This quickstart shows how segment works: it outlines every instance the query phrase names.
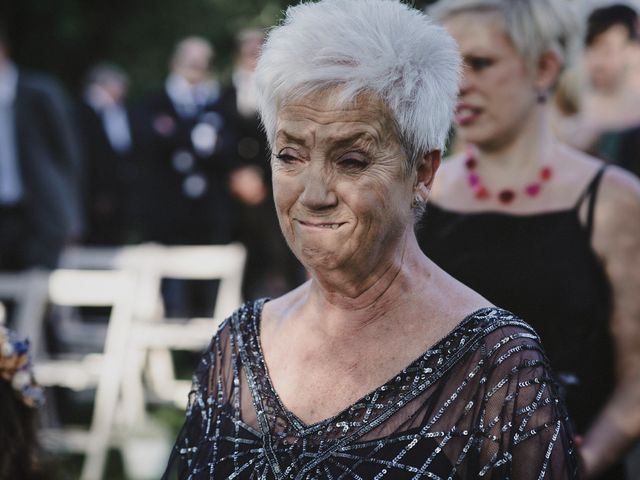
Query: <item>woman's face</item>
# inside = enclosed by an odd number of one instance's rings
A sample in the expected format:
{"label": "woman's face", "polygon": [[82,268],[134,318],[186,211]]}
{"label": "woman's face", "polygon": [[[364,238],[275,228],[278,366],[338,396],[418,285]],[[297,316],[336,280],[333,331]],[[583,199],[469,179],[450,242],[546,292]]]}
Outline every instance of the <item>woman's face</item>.
{"label": "woman's face", "polygon": [[522,57],[518,54],[504,30],[503,21],[499,14],[488,12],[464,12],[450,17],[444,24],[458,43],[465,65],[456,114],[459,135],[466,141],[488,149],[497,148],[510,142],[530,119],[532,111],[537,103],[537,94],[534,76],[529,72]]}
{"label": "woman's face", "polygon": [[336,107],[331,91],[326,90],[281,107],[278,116],[274,152],[272,161],[274,198],[281,228],[288,243],[298,258],[311,270],[349,269],[353,272],[369,272],[397,249],[400,239],[413,228],[411,206],[415,176],[407,175],[404,168],[405,154],[396,136],[394,127],[387,109],[378,99],[372,96],[362,96],[350,107]]}

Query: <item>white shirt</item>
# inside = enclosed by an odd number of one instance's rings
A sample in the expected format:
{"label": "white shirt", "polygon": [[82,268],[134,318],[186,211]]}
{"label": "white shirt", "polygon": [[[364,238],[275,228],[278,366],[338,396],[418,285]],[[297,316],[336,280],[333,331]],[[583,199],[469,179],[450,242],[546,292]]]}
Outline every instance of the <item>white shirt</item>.
{"label": "white shirt", "polygon": [[165,84],[166,92],[174,105],[178,114],[184,118],[191,118],[198,114],[202,108],[217,100],[220,94],[218,82],[212,80],[208,80],[195,85],[190,84],[186,79],[179,75],[173,73],[168,76]]}
{"label": "white shirt", "polygon": [[255,71],[244,68],[238,68],[233,74],[232,78],[236,91],[236,100],[238,112],[245,117],[251,117],[257,114],[258,107],[257,94],[257,87],[255,81]]}
{"label": "white shirt", "polygon": [[100,116],[105,133],[110,144],[115,152],[123,154],[128,152],[131,148],[131,134],[128,116],[125,107],[120,103],[115,102],[112,98],[103,88],[98,85],[92,85],[85,91],[85,102]]}

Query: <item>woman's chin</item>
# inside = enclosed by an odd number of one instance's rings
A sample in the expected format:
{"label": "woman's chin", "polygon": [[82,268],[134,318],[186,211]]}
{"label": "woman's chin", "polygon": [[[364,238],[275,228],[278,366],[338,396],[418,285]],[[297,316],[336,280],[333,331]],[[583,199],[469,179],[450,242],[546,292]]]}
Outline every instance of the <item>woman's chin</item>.
{"label": "woman's chin", "polygon": [[472,125],[465,127],[458,126],[457,131],[461,140],[466,143],[477,145],[482,145],[493,141],[495,136],[494,132],[487,128],[479,122],[477,122]]}
{"label": "woman's chin", "polygon": [[346,255],[341,253],[339,249],[335,249],[317,246],[311,246],[307,245],[298,250],[299,254],[297,256],[308,270],[320,272],[334,270],[341,268],[348,268],[348,264],[345,260]]}

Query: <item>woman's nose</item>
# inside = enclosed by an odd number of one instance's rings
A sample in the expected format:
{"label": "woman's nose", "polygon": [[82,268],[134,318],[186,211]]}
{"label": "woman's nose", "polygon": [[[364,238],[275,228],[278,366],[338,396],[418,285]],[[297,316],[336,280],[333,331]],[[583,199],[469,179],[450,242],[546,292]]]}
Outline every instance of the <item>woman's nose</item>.
{"label": "woman's nose", "polygon": [[333,187],[333,182],[330,173],[320,166],[312,165],[309,168],[304,177],[304,189],[300,199],[301,203],[309,210],[314,210],[330,208],[337,204],[337,197]]}
{"label": "woman's nose", "polygon": [[473,74],[469,70],[467,66],[463,71],[460,83],[460,95],[463,95],[471,90],[472,86],[472,78]]}

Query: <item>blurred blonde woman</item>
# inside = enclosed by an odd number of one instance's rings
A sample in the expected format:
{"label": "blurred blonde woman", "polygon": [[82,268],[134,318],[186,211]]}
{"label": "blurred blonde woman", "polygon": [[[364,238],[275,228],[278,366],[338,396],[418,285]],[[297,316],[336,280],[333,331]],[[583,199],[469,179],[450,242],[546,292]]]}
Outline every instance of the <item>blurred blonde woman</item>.
{"label": "blurred blonde woman", "polygon": [[465,66],[456,114],[458,136],[468,145],[465,152],[444,162],[435,183],[418,240],[424,252],[446,271],[494,303],[506,307],[532,324],[539,335],[563,389],[570,413],[582,438],[580,452],[590,477],[623,479],[620,458],[640,432],[640,220],[640,184],[632,175],[558,143],[550,129],[548,101],[567,58],[571,36],[578,30],[566,0],[442,0],[431,10],[458,42]]}

